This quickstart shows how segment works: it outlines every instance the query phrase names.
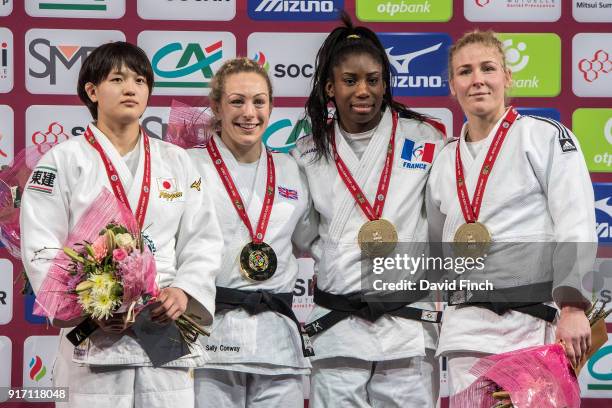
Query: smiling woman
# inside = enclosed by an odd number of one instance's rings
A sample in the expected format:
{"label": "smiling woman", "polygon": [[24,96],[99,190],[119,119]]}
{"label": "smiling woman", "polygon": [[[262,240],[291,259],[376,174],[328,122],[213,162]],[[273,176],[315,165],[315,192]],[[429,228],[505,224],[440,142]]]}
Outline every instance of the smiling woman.
{"label": "smiling woman", "polygon": [[189,153],[205,178],[213,195],[224,238],[222,275],[218,275],[216,300],[217,310],[210,338],[206,347],[211,361],[195,372],[196,406],[201,408],[222,406],[303,408],[302,376],[310,372],[310,364],[306,357],[312,354],[312,349],[291,308],[292,293],[298,269],[293,247],[302,253],[309,248],[317,233],[317,224],[305,179],[292,157],[282,153],[273,153],[265,148],[262,139],[267,127],[272,107],[272,87],[266,71],[255,62],[246,58],[238,58],[225,62],[213,77],[209,98],[214,117],[211,125],[212,135],[204,148],[191,149]]}

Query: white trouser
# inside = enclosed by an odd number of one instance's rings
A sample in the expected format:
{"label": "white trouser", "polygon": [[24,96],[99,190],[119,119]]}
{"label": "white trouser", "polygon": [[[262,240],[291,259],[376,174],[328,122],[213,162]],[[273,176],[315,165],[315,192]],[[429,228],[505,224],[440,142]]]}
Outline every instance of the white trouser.
{"label": "white trouser", "polygon": [[238,407],[255,408],[273,408],[277,407],[290,408],[304,408],[303,375],[296,374],[270,375],[257,374],[219,369],[204,368],[195,370],[195,404],[197,408],[234,408]]}
{"label": "white trouser", "polygon": [[436,406],[439,390],[439,365],[432,350],[427,350],[427,356],[375,362],[356,359],[339,357],[312,361],[310,408],[342,407],[353,408],[371,407],[398,408],[432,408]]}
{"label": "white trouser", "polygon": [[69,394],[69,403],[56,403],[56,408],[160,408],[173,407],[190,408],[194,406],[193,378],[193,369],[185,368],[162,368],[127,366],[89,366],[76,364],[72,360],[72,352],[66,348],[58,353],[53,370],[53,386],[58,387],[67,387]]}
{"label": "white trouser", "polygon": [[[447,354],[447,372],[448,378],[449,396],[452,396],[468,388],[478,377],[469,372],[472,367],[480,358],[491,355],[490,353],[468,352],[455,352]],[[456,408],[463,408],[461,407],[453,407]]]}

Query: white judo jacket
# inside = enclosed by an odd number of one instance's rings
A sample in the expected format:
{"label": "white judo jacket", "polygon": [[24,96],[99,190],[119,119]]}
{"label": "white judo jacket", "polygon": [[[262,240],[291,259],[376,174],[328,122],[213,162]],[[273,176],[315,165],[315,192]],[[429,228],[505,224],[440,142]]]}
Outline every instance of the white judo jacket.
{"label": "white judo jacket", "polygon": [[[241,275],[239,261],[241,250],[251,239],[247,228],[237,213],[206,148],[202,146],[188,151],[197,168],[207,181],[207,188],[216,208],[216,212],[223,234],[224,242],[221,271],[216,278],[216,286],[250,291],[264,290],[274,293],[293,293],[298,272],[298,264],[293,248],[300,252],[307,250],[317,235],[317,222],[305,177],[292,157],[283,153],[273,153],[276,180],[274,201],[268,225],[265,233],[264,242],[272,247],[277,257],[276,273],[268,280],[257,282],[249,281]],[[210,358],[205,367],[264,374],[308,373],[310,366],[309,360],[303,357],[300,336],[293,321],[280,313],[267,311],[253,316],[243,309],[219,311],[216,315],[211,335],[206,344],[206,350]],[[253,229],[257,227],[265,195],[267,170],[266,148],[262,145],[253,188],[241,173],[238,162],[220,138],[215,134],[215,142],[240,194]]]}
{"label": "white judo jacket", "polygon": [[[316,160],[316,149],[310,136],[299,140],[293,154],[306,173],[314,205],[320,216],[319,232],[320,238],[312,249],[318,288],[333,294],[349,294],[362,291],[361,282],[361,252],[357,242],[358,230],[368,220],[339,175],[333,158]],[[423,243],[428,241],[428,227],[425,212],[425,187],[432,164],[428,161],[422,161],[421,149],[433,150],[432,162],[444,144],[443,135],[428,123],[400,117],[397,126],[393,164],[389,187],[382,217],[393,223],[397,231],[399,243]],[[381,361],[425,355],[425,348],[435,349],[437,341],[437,328],[434,324],[385,315],[373,323],[352,315],[314,337],[315,359],[338,357],[349,357],[370,361]],[[387,108],[361,159],[357,157],[340,132],[337,120],[335,124],[335,134],[338,152],[371,204],[377,190],[391,135],[392,125],[392,112]],[[309,323],[326,314],[329,310],[316,305],[309,319]],[[433,310],[433,304],[419,301],[411,306]]]}
{"label": "white judo jacket", "polygon": [[[151,192],[143,228],[145,238],[154,249],[157,271],[157,282],[160,288],[169,287],[181,288],[190,298],[187,311],[200,317],[202,323],[211,324],[214,313],[215,286],[214,280],[219,270],[223,242],[212,202],[209,197],[205,181],[195,168],[185,150],[150,137],[151,165]],[[52,261],[39,260],[33,261],[34,252],[43,248],[60,248],[70,232],[91,203],[104,188],[112,191],[103,162],[98,153],[82,136],[56,145],[41,159],[36,168],[54,174],[54,180],[49,193],[29,188],[32,183],[31,178],[24,190],[21,207],[21,247],[24,266],[35,293],[39,290]],[[73,361],[93,365],[124,365],[151,366],[151,362],[132,334],[115,335],[98,330],[74,350]],[[141,189],[145,156],[142,136],[138,141],[139,161],[135,177],[107,137],[94,126],[90,125],[94,135],[115,167],[123,185],[132,209],[136,208]],[[192,367],[203,363],[204,352],[197,343],[192,354],[171,362],[167,366]],[[57,251],[49,250],[45,257],[53,259]],[[63,329],[60,342],[68,342]]]}
{"label": "white judo jacket", "polygon": [[[596,251],[594,195],[590,177],[579,145],[574,135],[562,125],[549,119],[526,116],[519,116],[510,129],[492,169],[485,189],[478,221],[486,226],[492,237],[492,251],[485,262],[486,270],[502,288],[549,281],[553,282],[553,300],[560,301],[559,287],[569,287],[580,290],[582,274],[592,269]],[[488,353],[499,353],[554,341],[554,325],[540,319],[515,311],[510,311],[500,316],[484,308],[450,306],[444,312],[437,354],[456,351],[476,351]],[[441,242],[452,242],[456,230],[465,222],[457,194],[455,160],[457,140],[444,147],[433,167],[427,189],[427,209],[432,239]],[[491,131],[477,155],[473,158],[465,142],[466,125],[463,126],[460,138],[460,150],[467,190],[471,200],[487,152],[503,117]],[[563,264],[559,247],[547,243],[580,243],[574,247],[579,262],[571,265]],[[521,250],[503,250],[496,253],[495,249],[514,248],[516,243],[525,243]],[[540,247],[537,258],[528,249]]]}

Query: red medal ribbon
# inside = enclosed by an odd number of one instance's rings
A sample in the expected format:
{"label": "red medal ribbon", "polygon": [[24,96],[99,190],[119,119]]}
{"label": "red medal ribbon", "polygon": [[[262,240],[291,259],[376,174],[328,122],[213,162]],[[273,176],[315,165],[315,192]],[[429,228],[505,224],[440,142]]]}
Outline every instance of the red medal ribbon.
{"label": "red medal ribbon", "polygon": [[394,152],[396,127],[397,129],[398,115],[394,110],[392,113],[392,132],[387,151],[385,163],[381,174],[375,199],[375,203],[373,207],[372,206],[359,186],[351,174],[350,171],[341,158],[337,150],[335,139],[335,131],[332,139],[332,148],[335,162],[340,176],[357,203],[361,208],[366,216],[370,221],[377,220],[381,218],[390,181]]}
{"label": "red medal ribbon", "polygon": [[477,183],[473,199],[471,202],[467,191],[466,184],[460,152],[459,140],[456,147],[456,179],[457,191],[464,218],[467,223],[475,223],[478,219],[486,184],[502,145],[510,128],[518,116],[517,111],[511,106],[506,113],[499,127],[489,148],[485,159],[483,163]]}
{"label": "red medal ribbon", "polygon": [[[87,140],[98,152],[105,166],[109,182],[116,197],[133,212],[129,203],[126,193],[114,166],[95,137],[89,126],[84,135]],[[149,139],[143,129],[141,129],[143,139],[145,155],[143,181],[135,215],[138,225],[142,229],[146,215],[150,192],[151,175],[150,152]]]}
{"label": "red medal ribbon", "polygon": [[211,138],[206,147],[215,167],[238,214],[247,228],[251,237],[253,243],[259,244],[264,241],[265,234],[273,205],[275,193],[275,169],[272,155],[270,151],[266,150],[267,158],[267,172],[266,191],[263,205],[258,222],[256,233],[254,235],[252,226],[242,200],[229,171],[223,160],[215,142],[214,138]]}

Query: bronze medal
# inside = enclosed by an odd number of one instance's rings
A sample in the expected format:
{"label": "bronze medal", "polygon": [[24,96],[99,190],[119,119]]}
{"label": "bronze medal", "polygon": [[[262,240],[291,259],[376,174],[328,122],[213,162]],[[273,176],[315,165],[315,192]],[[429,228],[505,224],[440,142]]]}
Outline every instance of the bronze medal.
{"label": "bronze medal", "polygon": [[242,276],[251,281],[259,282],[267,280],[273,276],[277,267],[277,258],[273,248],[264,242],[258,243],[251,242],[245,245],[242,250],[240,256],[240,269]]}
{"label": "bronze medal", "polygon": [[485,225],[479,222],[474,222],[472,223],[465,223],[458,228],[454,236],[454,247],[456,255],[473,258],[485,256],[488,251],[492,240],[490,233]]}
{"label": "bronze medal", "polygon": [[396,229],[392,223],[385,219],[379,219],[366,222],[360,229],[358,235],[358,244],[364,254],[368,257],[373,258],[386,256],[394,250],[398,241],[398,237]]}

